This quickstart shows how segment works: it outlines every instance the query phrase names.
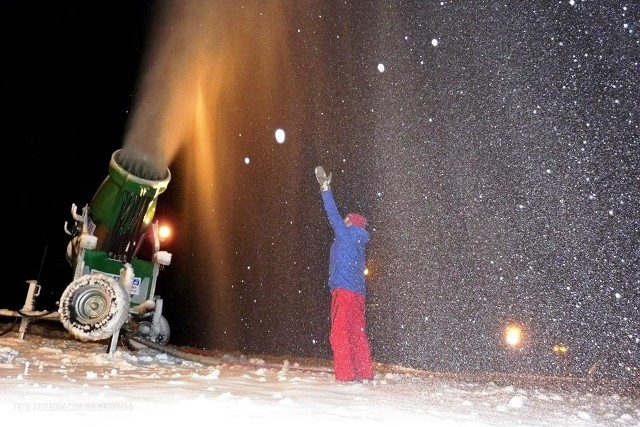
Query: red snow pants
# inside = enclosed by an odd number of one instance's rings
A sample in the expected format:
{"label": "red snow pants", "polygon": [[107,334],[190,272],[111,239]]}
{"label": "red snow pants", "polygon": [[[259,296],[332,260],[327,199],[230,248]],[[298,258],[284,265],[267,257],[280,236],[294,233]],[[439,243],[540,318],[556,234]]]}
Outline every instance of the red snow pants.
{"label": "red snow pants", "polygon": [[365,307],[365,297],[355,292],[340,288],[332,290],[331,315],[331,330],[329,339],[333,354],[334,373],[336,380],[343,381],[373,380],[373,369],[370,351],[370,346],[366,332]]}

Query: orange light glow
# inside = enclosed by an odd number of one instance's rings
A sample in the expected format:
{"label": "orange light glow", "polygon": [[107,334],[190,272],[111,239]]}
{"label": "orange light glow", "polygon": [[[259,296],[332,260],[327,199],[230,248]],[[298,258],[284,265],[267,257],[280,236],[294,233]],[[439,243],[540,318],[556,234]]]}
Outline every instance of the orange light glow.
{"label": "orange light glow", "polygon": [[510,324],[505,328],[504,335],[504,340],[507,345],[513,348],[519,347],[522,343],[523,335],[522,328],[518,325],[514,324]]}
{"label": "orange light glow", "polygon": [[172,232],[170,227],[166,225],[163,225],[159,227],[158,232],[160,240],[163,241],[167,240],[171,236]]}

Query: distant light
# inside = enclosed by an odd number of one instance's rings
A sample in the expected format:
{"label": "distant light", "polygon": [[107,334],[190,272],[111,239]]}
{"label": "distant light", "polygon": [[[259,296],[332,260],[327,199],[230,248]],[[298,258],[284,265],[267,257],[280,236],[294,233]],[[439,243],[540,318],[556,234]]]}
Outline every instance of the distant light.
{"label": "distant light", "polygon": [[433,38],[431,42],[432,46],[434,46],[434,47],[438,45],[438,43],[439,43],[437,39]]}
{"label": "distant light", "polygon": [[365,268],[364,273],[365,276],[368,276],[369,274],[369,269],[367,268]]}
{"label": "distant light", "polygon": [[559,343],[553,346],[552,350],[554,354],[559,356],[563,356],[567,355],[568,351],[568,347],[565,344]]}
{"label": "distant light", "polygon": [[522,340],[522,330],[520,326],[513,324],[509,324],[505,329],[504,333],[504,337],[505,343],[511,347],[517,347],[521,344]]}
{"label": "distant light", "polygon": [[280,144],[282,144],[285,140],[285,132],[284,130],[279,128],[275,131],[275,135],[276,141]]}
{"label": "distant light", "polygon": [[251,163],[250,162],[250,161],[249,157],[245,157],[244,159],[244,163],[247,164]]}
{"label": "distant light", "polygon": [[385,67],[384,64],[380,63],[379,63],[377,67],[378,71],[381,73],[385,71]]}

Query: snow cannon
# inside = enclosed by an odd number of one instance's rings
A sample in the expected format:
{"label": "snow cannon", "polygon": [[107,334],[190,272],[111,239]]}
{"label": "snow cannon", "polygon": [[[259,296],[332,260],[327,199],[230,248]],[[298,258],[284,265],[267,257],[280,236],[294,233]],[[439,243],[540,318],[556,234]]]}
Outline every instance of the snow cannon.
{"label": "snow cannon", "polygon": [[90,203],[79,213],[75,203],[70,210],[75,224],[70,230],[68,222],[65,223],[65,232],[73,237],[67,247],[66,257],[74,271],[73,280],[66,288],[61,297],[58,310],[62,324],[75,337],[83,341],[96,341],[111,338],[110,352],[115,350],[120,330],[125,327],[151,341],[164,344],[169,340],[169,326],[162,313],[162,299],[155,295],[157,277],[162,268],[171,263],[171,254],[160,250],[159,224],[154,219],[159,195],[165,191],[171,178],[170,169],[157,166],[150,155],[129,149],[119,149],[112,154],[107,178],[101,184]]}

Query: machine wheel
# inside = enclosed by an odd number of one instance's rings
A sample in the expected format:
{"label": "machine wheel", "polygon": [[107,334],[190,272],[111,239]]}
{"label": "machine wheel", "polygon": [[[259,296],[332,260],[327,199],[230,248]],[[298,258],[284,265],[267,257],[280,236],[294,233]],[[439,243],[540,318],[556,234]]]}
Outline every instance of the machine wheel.
{"label": "machine wheel", "polygon": [[169,324],[166,318],[161,315],[159,319],[160,324],[159,325],[159,332],[155,340],[158,343],[164,345],[168,344],[170,337],[170,329]]}
{"label": "machine wheel", "polygon": [[[145,320],[138,323],[136,330],[135,335],[146,340],[160,344],[165,345],[169,342],[170,334],[170,328],[167,319],[161,315],[159,319],[159,329],[156,334],[153,334],[153,326],[151,321]],[[123,344],[130,350],[140,350],[148,347],[141,343],[140,343],[126,336],[123,336]],[[157,335],[154,337],[151,335]]]}
{"label": "machine wheel", "polygon": [[122,286],[114,279],[102,274],[93,274],[80,277],[67,286],[61,297],[59,307],[60,318],[64,327],[75,337],[83,341],[96,341],[109,338],[118,332],[129,316],[130,296]]}

